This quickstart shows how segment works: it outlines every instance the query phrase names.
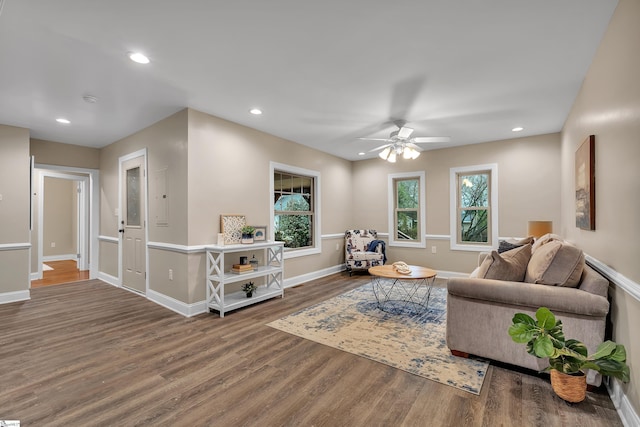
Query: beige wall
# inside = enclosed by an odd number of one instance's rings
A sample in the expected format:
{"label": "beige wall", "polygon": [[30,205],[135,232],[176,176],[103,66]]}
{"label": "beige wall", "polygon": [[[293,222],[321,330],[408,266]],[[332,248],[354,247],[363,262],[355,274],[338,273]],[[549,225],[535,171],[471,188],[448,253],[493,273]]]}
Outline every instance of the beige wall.
{"label": "beige wall", "polygon": [[30,149],[31,155],[35,157],[35,163],[42,164],[97,169],[100,167],[100,150],[96,148],[87,147],[35,139],[30,139]]}
{"label": "beige wall", "polygon": [[10,126],[0,125],[0,193],[2,197],[0,204],[0,294],[8,292],[23,291],[29,291],[29,248],[12,249],[12,245],[19,244],[28,244],[30,240],[30,193],[29,184],[30,180],[29,151],[29,130]]}
{"label": "beige wall", "polygon": [[[148,227],[149,241],[182,245],[187,244],[187,117],[186,109],[130,136],[101,149],[100,156],[101,187],[100,208],[100,235],[118,239],[118,217],[115,212],[119,207],[118,193],[119,177],[119,158],[147,147],[149,212],[149,222]],[[150,250],[148,276],[151,289],[184,302],[188,302],[188,277],[183,254],[168,251]],[[156,181],[152,179],[159,170],[166,170],[167,182],[166,194],[169,206],[169,225],[158,226],[154,220],[157,213],[157,205],[153,198],[158,194]],[[107,242],[101,242],[100,249],[111,249],[100,253],[100,271],[118,277],[117,245]],[[169,283],[167,271],[169,267],[174,269],[174,280]]]}
{"label": "beige wall", "polygon": [[[640,223],[638,216],[640,209],[640,174],[638,164],[640,157],[640,144],[638,140],[640,133],[640,57],[638,53],[638,41],[640,37],[640,2],[636,0],[620,0],[570,113],[565,123],[562,134],[562,234],[582,247],[587,253],[635,282],[640,283],[639,243]],[[640,340],[632,325],[640,325],[640,302],[620,289],[613,291],[612,317],[614,339],[626,345],[632,377],[631,382],[624,387],[637,413],[640,413]],[[596,231],[579,230],[575,225],[575,207],[574,158],[577,147],[590,134],[595,135],[596,167]]]}
{"label": "beige wall", "polygon": [[[526,236],[528,220],[551,220],[559,228],[560,218],[560,188],[558,184],[560,177],[560,134],[549,134],[438,150],[426,151],[417,159],[412,161],[399,160],[394,165],[378,159],[355,162],[353,166],[353,197],[356,210],[354,228],[374,228],[381,232],[388,233],[387,193],[388,177],[389,173],[425,171],[426,177],[427,235],[449,236],[450,168],[494,163],[498,164],[499,237]],[[477,263],[477,252],[451,251],[449,240],[438,240],[428,239],[426,249],[415,249],[388,247],[387,254],[391,261],[400,260],[421,265],[427,265],[438,270],[458,272],[471,272]],[[431,246],[436,246],[436,254],[431,253]]]}
{"label": "beige wall", "polygon": [[[250,224],[269,225],[270,216],[269,171],[271,161],[321,172],[321,234],[343,233],[351,222],[352,214],[351,193],[351,162],[330,155],[304,146],[193,110],[189,108],[188,190],[189,204],[188,219],[188,245],[214,243],[219,229],[219,218],[221,214],[230,213],[244,214]],[[335,242],[327,243],[323,241],[321,254],[287,259],[285,263],[285,277],[289,278],[342,264],[342,247],[335,249]],[[204,256],[191,255],[189,261],[189,302],[201,301],[205,297],[204,282]]]}
{"label": "beige wall", "polygon": [[[219,229],[219,216],[224,213],[245,213],[249,222],[258,225],[269,225],[269,168],[270,160],[321,172],[321,234],[343,233],[352,221],[351,186],[351,162],[233,123],[193,110],[182,111],[101,150],[101,214],[100,235],[117,237],[118,158],[145,147],[148,149],[149,203],[149,241],[164,244],[191,246],[214,243]],[[161,249],[150,249],[149,254],[149,281],[151,289],[186,303],[201,302],[205,298],[204,275],[205,258],[203,254],[187,254]],[[322,246],[322,254],[289,259],[285,262],[285,276],[288,278],[339,265],[343,262],[343,248],[341,240],[337,250],[333,239],[330,243]],[[156,201],[165,192],[169,203],[168,224],[157,225],[154,220],[160,206]],[[99,263],[112,269],[119,261],[111,259],[115,254],[112,250],[110,255],[101,254]],[[160,191],[160,186],[155,178],[160,174],[166,176],[166,191]],[[168,269],[173,270],[173,280],[169,279]]]}
{"label": "beige wall", "polygon": [[[58,256],[78,253],[77,252],[77,183],[71,180],[49,177],[44,177],[43,225],[43,256]],[[55,247],[52,247],[52,243],[55,243]]]}

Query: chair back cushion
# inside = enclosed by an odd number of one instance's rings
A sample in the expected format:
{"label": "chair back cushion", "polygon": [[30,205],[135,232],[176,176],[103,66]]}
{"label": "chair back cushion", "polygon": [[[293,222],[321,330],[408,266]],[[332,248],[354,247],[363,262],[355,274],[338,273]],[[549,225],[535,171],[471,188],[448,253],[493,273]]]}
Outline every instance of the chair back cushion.
{"label": "chair back cushion", "polygon": [[377,239],[377,231],[369,229],[368,230],[360,229],[356,229],[352,230],[346,230],[345,235],[345,249],[347,253],[358,251],[367,251],[368,246],[371,241]]}

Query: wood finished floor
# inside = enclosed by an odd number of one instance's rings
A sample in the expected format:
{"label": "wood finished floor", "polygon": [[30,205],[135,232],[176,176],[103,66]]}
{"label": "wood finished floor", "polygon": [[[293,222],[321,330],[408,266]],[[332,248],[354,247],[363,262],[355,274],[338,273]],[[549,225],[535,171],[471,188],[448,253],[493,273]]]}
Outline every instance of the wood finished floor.
{"label": "wood finished floor", "polygon": [[49,261],[45,263],[54,269],[53,270],[43,271],[43,279],[31,281],[31,288],[56,285],[66,283],[81,281],[89,278],[89,270],[79,270],[77,267],[77,262],[74,260],[62,260],[60,261]]}
{"label": "wood finished floor", "polygon": [[229,314],[222,319],[211,313],[187,319],[136,295],[96,280],[32,289],[30,301],[0,305],[0,419],[18,419],[22,426],[255,426],[622,426],[609,396],[602,390],[590,393],[582,404],[568,404],[553,395],[548,379],[495,366],[489,368],[481,394],[477,396],[341,351],[270,328],[268,322],[366,283],[370,278],[339,273],[285,291],[285,299],[273,299]]}

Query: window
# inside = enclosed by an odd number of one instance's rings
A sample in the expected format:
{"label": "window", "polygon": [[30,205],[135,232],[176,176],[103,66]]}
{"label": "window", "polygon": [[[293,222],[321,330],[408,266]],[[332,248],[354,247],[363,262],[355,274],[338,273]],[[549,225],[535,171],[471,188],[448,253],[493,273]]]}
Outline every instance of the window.
{"label": "window", "polygon": [[319,230],[319,202],[317,196],[319,194],[320,176],[318,172],[271,162],[271,184],[272,202],[271,206],[272,218],[271,223],[273,227],[275,240],[285,241],[285,258],[305,255],[313,253],[320,253]]}
{"label": "window", "polygon": [[389,174],[389,244],[393,246],[418,247],[426,248],[425,233],[425,172],[410,172],[410,173]]}
{"label": "window", "polygon": [[497,247],[498,240],[497,223],[498,218],[497,205],[497,164],[491,164],[460,168],[454,168],[450,169],[451,201],[451,249],[458,250],[476,250],[481,251],[493,247]]}

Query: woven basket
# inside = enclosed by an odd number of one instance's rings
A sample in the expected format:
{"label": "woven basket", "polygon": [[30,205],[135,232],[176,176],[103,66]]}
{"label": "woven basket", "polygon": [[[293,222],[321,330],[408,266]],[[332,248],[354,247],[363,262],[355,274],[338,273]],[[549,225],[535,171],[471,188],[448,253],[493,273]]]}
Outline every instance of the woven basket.
{"label": "woven basket", "polygon": [[583,401],[586,396],[586,390],[587,386],[586,381],[586,375],[583,374],[579,375],[571,375],[565,374],[554,369],[550,370],[551,380],[551,384],[554,391],[558,396],[566,401],[573,403],[577,403]]}

